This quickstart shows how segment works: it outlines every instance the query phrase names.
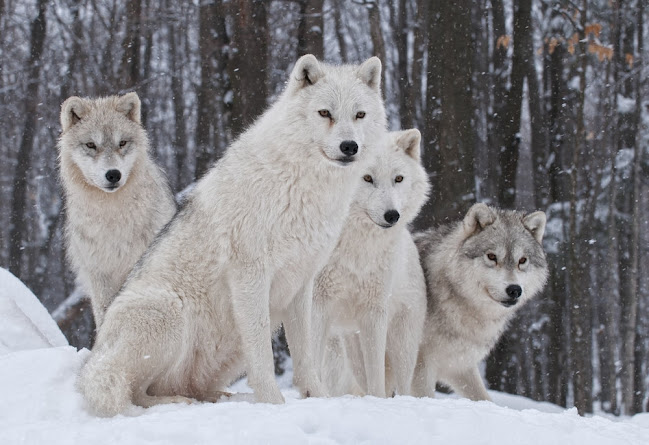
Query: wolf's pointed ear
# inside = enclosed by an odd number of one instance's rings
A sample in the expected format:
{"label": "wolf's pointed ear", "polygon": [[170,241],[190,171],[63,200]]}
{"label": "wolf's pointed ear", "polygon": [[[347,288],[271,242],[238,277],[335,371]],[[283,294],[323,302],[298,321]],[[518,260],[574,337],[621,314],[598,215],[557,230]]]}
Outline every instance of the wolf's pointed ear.
{"label": "wolf's pointed ear", "polygon": [[73,96],[65,100],[61,107],[61,111],[60,120],[63,132],[67,131],[71,127],[79,122],[86,114],[88,110],[88,107],[85,100],[77,96]]}
{"label": "wolf's pointed ear", "polygon": [[483,203],[476,203],[468,211],[463,221],[463,226],[466,238],[477,232],[494,223],[497,217],[495,211]]}
{"label": "wolf's pointed ear", "polygon": [[376,92],[380,92],[381,80],[381,75],[382,65],[380,59],[377,57],[371,57],[361,64],[359,68],[357,73],[359,78],[364,82],[371,88],[375,90]]}
{"label": "wolf's pointed ear", "polygon": [[420,159],[420,152],[421,134],[418,129],[410,129],[407,130],[396,132],[396,143],[397,147],[401,149],[409,156],[419,163]]}
{"label": "wolf's pointed ear", "polygon": [[526,229],[529,230],[536,240],[541,244],[544,234],[546,223],[546,216],[544,212],[540,211],[537,211],[532,213],[525,216],[522,221]]}
{"label": "wolf's pointed ear", "polygon": [[125,114],[127,118],[128,118],[136,123],[140,124],[141,114],[141,103],[138,95],[134,92],[130,92],[118,98],[116,108],[118,112]]}
{"label": "wolf's pointed ear", "polygon": [[324,76],[324,72],[315,56],[311,54],[307,54],[298,59],[292,72],[290,78],[290,84],[292,85],[292,89],[296,91],[304,87],[315,84],[317,82]]}

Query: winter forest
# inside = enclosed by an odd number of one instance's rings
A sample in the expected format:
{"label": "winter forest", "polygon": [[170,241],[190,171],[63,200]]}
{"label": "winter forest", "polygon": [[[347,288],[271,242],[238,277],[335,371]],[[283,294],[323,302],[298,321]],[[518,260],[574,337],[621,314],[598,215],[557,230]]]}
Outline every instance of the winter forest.
{"label": "winter forest", "polygon": [[74,347],[90,347],[94,328],[88,303],[75,286],[62,243],[63,207],[57,167],[60,104],[70,95],[97,96],[136,91],[142,100],[143,122],[158,162],[166,171],[175,192],[181,192],[221,156],[229,143],[277,97],[297,57],[309,52],[331,63],[357,63],[375,54],[384,62],[383,89],[391,129],[421,129],[424,162],[434,190],[416,224],[417,229],[460,218],[476,200],[503,207],[545,211],[549,218],[544,244],[552,273],[545,292],[522,310],[486,363],[486,378],[490,388],[578,409],[580,413],[603,411],[619,415],[649,411],[649,178],[649,94],[644,0],[455,0],[198,0],[177,2],[169,0],[0,0],[0,264],[21,279],[42,300]]}

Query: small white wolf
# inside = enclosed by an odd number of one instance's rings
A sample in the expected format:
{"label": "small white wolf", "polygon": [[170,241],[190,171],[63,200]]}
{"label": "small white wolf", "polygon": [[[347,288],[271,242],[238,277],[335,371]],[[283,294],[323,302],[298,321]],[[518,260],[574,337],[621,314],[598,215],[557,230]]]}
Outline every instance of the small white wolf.
{"label": "small white wolf", "polygon": [[[409,394],[425,317],[426,299],[425,281],[416,247],[407,226],[416,217],[427,198],[429,187],[428,177],[420,162],[420,132],[414,129],[389,133],[385,138],[386,147],[377,155],[375,161],[359,175],[361,182],[340,239],[327,265],[318,276],[314,293],[314,331],[317,339],[318,361],[324,380],[331,394],[363,393],[381,397],[395,393]],[[344,375],[340,372],[349,365],[353,368],[356,381],[351,380],[349,372]]]}
{"label": "small white wolf", "polygon": [[432,229],[415,235],[427,281],[428,303],[426,323],[413,384],[414,396],[434,396],[436,382],[444,382],[461,395],[473,400],[490,400],[477,366],[494,346],[517,309],[543,289],[548,273],[542,242],[546,221],[545,212],[535,212],[527,215],[514,211],[501,210],[479,203],[472,206],[462,222]]}
{"label": "small white wolf", "polygon": [[128,274],[162,227],[171,219],[176,209],[174,199],[165,176],[150,156],[148,137],[140,122],[140,100],[135,92],[120,97],[116,96],[95,99],[70,97],[63,103],[60,117],[62,130],[58,145],[59,153],[60,175],[65,197],[66,217],[65,237],[68,257],[80,283],[90,298],[97,330],[102,324],[106,309],[127,278]]}
{"label": "small white wolf", "polygon": [[313,282],[334,248],[348,214],[367,147],[374,147],[388,125],[380,92],[381,62],[374,56],[360,65],[330,66],[308,54],[297,61],[283,95],[229,148],[222,159],[199,181],[172,222],[153,243],[109,309],[92,355],[80,374],[79,386],[93,411],[103,416],[121,413],[132,403],[142,406],[181,401],[218,399],[230,383],[245,371],[258,402],[282,403],[284,399],[275,381],[271,334],[283,322],[294,365],[294,382],[304,395],[325,395],[312,359],[311,313]]}

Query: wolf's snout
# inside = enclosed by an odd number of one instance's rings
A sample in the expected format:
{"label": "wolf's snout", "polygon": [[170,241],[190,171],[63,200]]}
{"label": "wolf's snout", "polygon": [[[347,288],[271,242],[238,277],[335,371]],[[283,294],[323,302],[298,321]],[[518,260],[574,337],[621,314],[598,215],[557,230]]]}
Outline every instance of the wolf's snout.
{"label": "wolf's snout", "polygon": [[517,299],[521,296],[522,292],[522,288],[518,285],[511,285],[506,288],[506,292],[508,296],[512,299]]}
{"label": "wolf's snout", "polygon": [[356,142],[352,140],[347,140],[349,141],[343,141],[340,145],[340,149],[342,153],[349,157],[354,156],[358,151],[358,146]]}
{"label": "wolf's snout", "polygon": [[399,220],[400,216],[399,212],[395,210],[389,210],[384,214],[384,218],[387,223],[391,225],[395,224],[398,220]]}
{"label": "wolf's snout", "polygon": [[105,175],[106,179],[112,184],[116,184],[121,178],[121,173],[119,170],[113,169],[108,171],[107,171]]}

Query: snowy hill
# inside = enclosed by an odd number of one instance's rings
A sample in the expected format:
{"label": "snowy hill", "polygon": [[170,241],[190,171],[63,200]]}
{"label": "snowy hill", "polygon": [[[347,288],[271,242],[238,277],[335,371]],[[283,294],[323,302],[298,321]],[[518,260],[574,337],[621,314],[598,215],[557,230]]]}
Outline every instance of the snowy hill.
{"label": "snowy hill", "polygon": [[34,294],[17,278],[7,270],[0,268],[0,326],[0,355],[13,351],[68,345],[67,341],[52,318]]}
{"label": "snowy hill", "polygon": [[[261,443],[284,444],[426,444],[433,443],[456,444],[556,444],[649,444],[649,414],[637,415],[632,418],[612,419],[599,416],[583,418],[574,410],[564,410],[551,404],[534,402],[521,397],[492,393],[495,402],[476,402],[448,397],[418,399],[410,397],[388,399],[347,397],[326,399],[299,399],[296,391],[290,387],[290,372],[278,379],[288,403],[281,405],[254,404],[245,381],[238,382],[231,390],[238,392],[232,399],[215,404],[167,405],[146,409],[134,407],[127,414],[108,419],[96,418],[86,412],[81,395],[74,388],[76,376],[89,352],[62,345],[55,323],[43,314],[20,286],[16,287],[15,278],[4,273],[0,279],[0,341],[11,348],[0,355],[0,444],[121,444],[254,444]],[[31,340],[19,344],[14,341],[21,333]],[[14,299],[19,294],[26,298]]]}

